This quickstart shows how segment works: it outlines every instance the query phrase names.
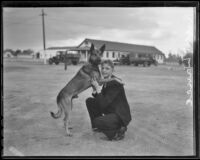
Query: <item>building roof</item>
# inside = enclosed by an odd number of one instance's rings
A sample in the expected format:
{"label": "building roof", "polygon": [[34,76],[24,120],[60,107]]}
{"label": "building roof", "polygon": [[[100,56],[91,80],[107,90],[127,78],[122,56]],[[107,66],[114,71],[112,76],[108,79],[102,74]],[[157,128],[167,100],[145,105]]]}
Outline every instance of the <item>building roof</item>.
{"label": "building roof", "polygon": [[163,55],[165,54],[163,53],[155,47],[154,46],[150,46],[134,44],[125,43],[109,41],[101,40],[90,39],[86,38],[78,47],[79,49],[81,45],[86,41],[93,43],[95,47],[99,48],[104,44],[106,45],[106,49],[104,50],[109,51],[120,51],[134,53],[147,53],[154,54],[152,53]]}
{"label": "building roof", "polygon": [[90,50],[90,47],[86,46],[82,47],[77,47],[73,50],[88,50],[86,51]]}
{"label": "building roof", "polygon": [[72,50],[76,49],[76,46],[65,46],[63,47],[52,47],[46,48],[49,50]]}

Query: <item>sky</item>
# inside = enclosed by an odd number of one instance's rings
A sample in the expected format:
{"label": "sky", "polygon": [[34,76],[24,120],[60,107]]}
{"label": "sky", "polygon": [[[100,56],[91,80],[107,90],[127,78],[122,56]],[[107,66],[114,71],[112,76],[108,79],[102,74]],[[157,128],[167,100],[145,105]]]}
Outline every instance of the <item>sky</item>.
{"label": "sky", "polygon": [[71,7],[53,8],[55,7],[47,8],[41,8],[37,7],[33,8],[9,8],[3,7],[3,43],[4,49],[10,48],[14,50],[19,49],[32,49],[36,51],[43,49],[42,21],[41,10],[43,9],[46,14],[45,19],[46,48],[50,47],[69,46],[77,46],[86,38],[103,40],[112,41],[135,44],[154,46],[160,50],[167,56],[170,52],[174,54],[178,54],[182,56],[183,52],[190,47],[193,41],[194,23],[194,11],[192,7],[157,7],[125,8],[93,7]]}

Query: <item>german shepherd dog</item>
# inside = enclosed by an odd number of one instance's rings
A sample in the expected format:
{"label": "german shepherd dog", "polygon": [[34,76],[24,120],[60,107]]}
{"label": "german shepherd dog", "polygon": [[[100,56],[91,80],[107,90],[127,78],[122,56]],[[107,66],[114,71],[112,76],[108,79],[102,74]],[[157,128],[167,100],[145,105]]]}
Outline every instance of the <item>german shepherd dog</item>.
{"label": "german shepherd dog", "polygon": [[107,80],[101,78],[101,74],[99,69],[99,65],[101,62],[101,58],[103,53],[105,49],[105,44],[98,50],[94,48],[94,45],[92,44],[89,52],[90,56],[87,64],[83,65],[79,71],[77,73],[69,82],[59,93],[57,97],[58,112],[56,114],[52,112],[50,112],[52,117],[56,119],[61,117],[62,113],[64,113],[64,117],[63,122],[64,120],[64,126],[66,133],[67,136],[73,136],[70,132],[69,127],[70,113],[72,109],[72,99],[78,97],[78,94],[82,92],[90,87],[92,87],[91,83],[91,79],[96,79],[99,84],[101,85],[106,82],[113,80],[114,78]]}

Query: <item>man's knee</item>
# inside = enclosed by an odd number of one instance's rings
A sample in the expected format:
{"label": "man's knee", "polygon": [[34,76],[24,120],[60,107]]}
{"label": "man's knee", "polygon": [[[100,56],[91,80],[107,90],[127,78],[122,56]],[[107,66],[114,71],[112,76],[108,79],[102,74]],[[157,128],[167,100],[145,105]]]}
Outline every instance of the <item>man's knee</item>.
{"label": "man's knee", "polygon": [[120,128],[120,123],[119,118],[115,115],[104,115],[106,116],[101,116],[94,119],[94,123],[97,128],[100,127],[100,128],[109,129],[116,129]]}
{"label": "man's knee", "polygon": [[102,122],[99,118],[95,118],[93,121],[94,126],[97,128],[102,129]]}
{"label": "man's knee", "polygon": [[103,116],[98,116],[100,117],[95,118],[93,122],[94,126],[97,128],[102,129],[106,129],[107,128],[106,123],[106,122],[103,118]]}

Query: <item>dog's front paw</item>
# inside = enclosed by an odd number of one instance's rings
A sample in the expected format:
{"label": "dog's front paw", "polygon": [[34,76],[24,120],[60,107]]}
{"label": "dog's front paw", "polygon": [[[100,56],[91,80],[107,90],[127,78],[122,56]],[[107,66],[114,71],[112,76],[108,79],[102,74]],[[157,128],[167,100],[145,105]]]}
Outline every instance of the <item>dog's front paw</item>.
{"label": "dog's front paw", "polygon": [[73,98],[71,99],[78,98],[78,95],[75,95],[71,97]]}

